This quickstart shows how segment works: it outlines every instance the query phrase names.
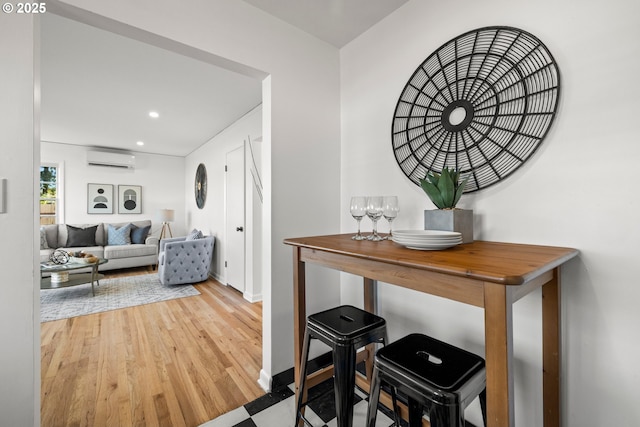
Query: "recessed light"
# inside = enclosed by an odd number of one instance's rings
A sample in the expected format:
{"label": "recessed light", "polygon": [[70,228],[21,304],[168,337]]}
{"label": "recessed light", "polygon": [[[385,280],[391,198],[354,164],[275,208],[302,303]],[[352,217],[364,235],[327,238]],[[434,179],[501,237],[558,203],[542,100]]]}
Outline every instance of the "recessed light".
{"label": "recessed light", "polygon": [[149,116],[153,118],[157,118],[159,117],[159,113],[155,111],[151,111],[150,113],[149,111]]}
{"label": "recessed light", "polygon": [[139,146],[143,146],[144,144],[144,142],[142,141],[138,141],[135,143]]}

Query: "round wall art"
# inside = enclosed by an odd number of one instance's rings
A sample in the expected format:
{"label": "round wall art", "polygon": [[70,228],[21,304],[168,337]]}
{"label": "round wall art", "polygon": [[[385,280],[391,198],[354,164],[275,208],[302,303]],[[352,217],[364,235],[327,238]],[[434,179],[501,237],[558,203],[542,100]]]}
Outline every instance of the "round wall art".
{"label": "round wall art", "polygon": [[554,120],[560,96],[560,72],[552,55],[539,39],[527,32],[513,27],[494,26],[470,31],[444,44],[427,58],[412,75],[402,92],[395,109],[392,127],[392,142],[396,160],[405,175],[418,186],[428,172],[441,172],[445,167],[458,169],[463,177],[469,176],[465,191],[472,192],[489,186],[509,176],[533,154],[543,140]]}
{"label": "round wall art", "polygon": [[205,165],[201,163],[198,165],[195,176],[195,180],[194,191],[196,203],[199,209],[203,209],[206,200],[207,190],[207,174]]}

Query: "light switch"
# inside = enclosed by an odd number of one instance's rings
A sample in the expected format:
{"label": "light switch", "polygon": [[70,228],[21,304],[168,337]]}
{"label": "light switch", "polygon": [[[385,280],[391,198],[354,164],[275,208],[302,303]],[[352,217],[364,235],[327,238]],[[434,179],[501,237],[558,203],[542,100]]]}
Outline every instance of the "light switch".
{"label": "light switch", "polygon": [[6,188],[7,184],[5,183],[8,181],[4,178],[0,178],[0,213],[6,213]]}

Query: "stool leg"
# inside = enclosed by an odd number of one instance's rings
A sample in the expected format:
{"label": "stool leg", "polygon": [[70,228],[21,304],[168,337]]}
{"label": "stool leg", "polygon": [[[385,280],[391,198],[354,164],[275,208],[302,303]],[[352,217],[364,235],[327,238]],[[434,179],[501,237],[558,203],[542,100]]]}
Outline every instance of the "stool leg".
{"label": "stool leg", "polygon": [[299,386],[297,390],[297,403],[296,418],[294,426],[297,427],[302,427],[300,423],[302,415],[302,409],[303,405],[306,401],[307,397],[306,383],[307,371],[307,367],[309,348],[310,336],[307,330],[305,333],[303,344],[301,364],[300,371],[300,382]]}
{"label": "stool leg", "polygon": [[383,334],[381,338],[377,341],[367,345],[366,348],[370,355],[365,361],[365,370],[367,378],[371,380],[374,367],[374,356],[377,350],[377,345],[381,343],[384,347],[388,341],[387,333],[385,329]]}
{"label": "stool leg", "polygon": [[483,418],[483,422],[485,427],[487,426],[487,422],[486,403],[486,387],[479,395],[479,400],[481,408]]}
{"label": "stool leg", "polygon": [[[423,410],[423,406],[413,398],[409,397],[408,400],[409,424],[410,427],[422,427]],[[435,424],[430,424],[435,427]]]}
{"label": "stool leg", "polygon": [[394,386],[390,386],[391,389],[392,407],[394,415],[394,422],[396,427],[401,427],[401,421],[400,410],[397,401],[397,392],[395,387]]}
{"label": "stool leg", "polygon": [[370,391],[369,402],[367,412],[367,418],[366,427],[375,427],[376,420],[377,416],[377,411],[380,393],[381,381],[379,374],[379,370],[374,366]]}
{"label": "stool leg", "polygon": [[463,411],[459,405],[450,405],[446,406],[438,405],[433,405],[429,412],[430,424],[433,427],[464,427],[465,424]]}
{"label": "stool leg", "polygon": [[334,351],[334,387],[338,427],[352,427],[353,417],[353,410],[355,378],[356,352],[354,346],[335,346]]}

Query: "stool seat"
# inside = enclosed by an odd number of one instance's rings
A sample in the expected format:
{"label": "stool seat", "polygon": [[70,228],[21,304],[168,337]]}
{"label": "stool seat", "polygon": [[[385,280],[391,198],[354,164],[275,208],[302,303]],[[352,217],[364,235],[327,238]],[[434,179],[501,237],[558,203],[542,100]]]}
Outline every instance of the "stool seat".
{"label": "stool seat", "polygon": [[395,369],[415,378],[419,381],[427,383],[433,388],[447,391],[456,389],[477,372],[484,368],[485,364],[484,359],[476,355],[425,335],[411,334],[379,350],[377,354],[379,364],[387,364],[390,368]]}
{"label": "stool seat", "polygon": [[386,323],[384,319],[378,316],[352,306],[346,305],[326,310],[309,316],[307,326],[319,335],[318,339],[325,338],[329,344],[357,344],[362,341],[369,341],[371,333],[376,334],[380,328],[385,328]]}
{"label": "stool seat", "polygon": [[410,427],[421,425],[422,413],[426,407],[432,427],[451,426],[464,427],[464,408],[479,395],[483,412],[485,416],[486,385],[485,364],[484,358],[423,334],[411,334],[382,348],[376,353],[368,414],[368,426],[374,426],[381,383],[385,382],[392,387],[392,397],[396,414],[395,390],[401,391],[407,395],[409,401]]}
{"label": "stool seat", "polygon": [[317,339],[324,343],[332,348],[334,371],[334,387],[337,422],[338,427],[351,427],[353,422],[353,407],[355,383],[356,353],[357,349],[373,343],[386,343],[386,321],[382,318],[373,314],[349,305],[343,305],[308,316],[302,351],[300,382],[297,392],[297,406],[295,426],[299,426],[303,417],[302,410],[305,405],[306,393],[305,382],[306,384],[309,344],[311,339]]}

